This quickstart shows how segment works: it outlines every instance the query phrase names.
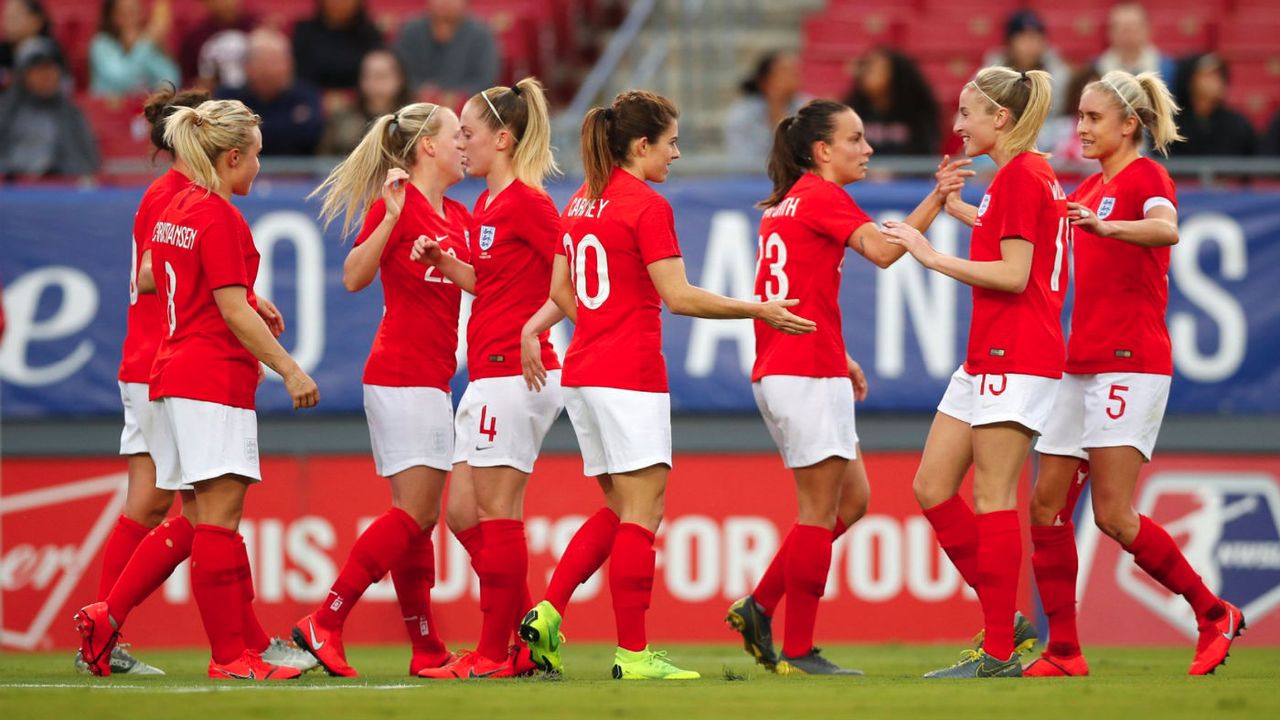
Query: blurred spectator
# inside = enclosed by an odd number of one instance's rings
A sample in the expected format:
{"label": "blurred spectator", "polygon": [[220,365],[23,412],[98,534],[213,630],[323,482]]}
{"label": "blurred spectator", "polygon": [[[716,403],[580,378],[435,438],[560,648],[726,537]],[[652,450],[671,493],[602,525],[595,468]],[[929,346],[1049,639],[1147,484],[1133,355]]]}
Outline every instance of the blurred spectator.
{"label": "blurred spectator", "polygon": [[1043,70],[1049,72],[1053,80],[1052,112],[1061,111],[1065,103],[1066,88],[1071,72],[1070,68],[1060,57],[1056,50],[1049,44],[1046,27],[1039,15],[1029,9],[1022,9],[1014,12],[1008,19],[1006,23],[1003,47],[990,51],[984,59],[983,66],[998,65],[1006,66],[1018,71]]}
{"label": "blurred spectator", "polygon": [[172,16],[168,0],[155,0],[150,17],[144,24],[142,0],[103,0],[99,32],[94,37],[90,46],[90,91],[96,95],[121,95],[137,91],[146,91],[165,81],[176,86],[180,81],[178,67],[164,52],[163,47],[170,29]]}
{"label": "blurred spectator", "polygon": [[489,28],[482,22],[468,15],[465,0],[429,0],[427,15],[407,22],[398,36],[395,47],[407,71],[412,92],[419,97],[435,99],[449,106],[455,106],[468,96],[495,85],[498,79],[500,60],[497,44]]}
{"label": "blurred spectator", "polygon": [[766,157],[771,149],[774,128],[783,118],[795,113],[809,99],[800,92],[799,62],[794,54],[785,52],[769,52],[759,59],[751,76],[741,83],[743,95],[727,109],[724,127],[724,147],[734,153],[758,157]]}
{"label": "blurred spectator", "polygon": [[24,41],[15,51],[15,79],[11,87],[0,96],[0,174],[6,178],[21,177],[31,178],[92,175],[97,169],[99,162],[98,152],[88,121],[63,90],[63,70],[56,44],[48,38],[36,37]]}
{"label": "blurred spectator", "polygon": [[935,155],[941,147],[939,109],[931,88],[918,66],[911,58],[887,48],[877,48],[866,53],[856,64],[854,85],[845,101],[863,120],[867,140],[878,155]]}
{"label": "blurred spectator", "polygon": [[347,89],[356,87],[360,71],[361,59],[370,51],[383,45],[382,33],[368,17],[363,0],[317,0],[317,13],[312,19],[297,22],[293,32],[292,43],[297,75],[323,89]]}
{"label": "blurred spectator", "polygon": [[179,61],[183,78],[194,84],[209,88],[218,87],[239,87],[244,84],[244,61],[247,43],[247,34],[255,27],[257,19],[243,11],[240,0],[202,0],[210,14],[203,21],[189,29],[183,36],[180,43]]}
{"label": "blurred spectator", "polygon": [[241,88],[220,88],[216,94],[219,98],[240,100],[262,118],[263,155],[292,156],[313,155],[324,127],[319,91],[308,83],[295,79],[292,56],[288,39],[276,30],[261,28],[249,33],[245,67],[245,85]]}
{"label": "blurred spectator", "polygon": [[1160,52],[1151,41],[1149,20],[1145,7],[1139,2],[1123,2],[1111,7],[1108,17],[1108,47],[1096,60],[1094,64],[1100,77],[1113,70],[1123,70],[1135,75],[1144,72],[1158,72],[1167,83],[1172,81],[1175,69],[1174,61]]}
{"label": "blurred spectator", "polygon": [[[8,87],[14,64],[14,57],[17,46],[27,39],[39,36],[52,39],[52,26],[47,12],[40,0],[4,0],[3,13],[3,41],[0,41],[0,88]],[[65,61],[59,49],[58,62],[65,67]]]}
{"label": "blurred spectator", "polygon": [[318,152],[323,155],[347,155],[353,150],[362,138],[370,122],[381,115],[392,113],[411,102],[411,97],[404,68],[396,54],[389,49],[377,49],[366,54],[361,64],[358,90],[359,96],[356,105],[338,108],[329,116]]}
{"label": "blurred spectator", "polygon": [[1270,123],[1261,143],[1260,150],[1260,154],[1271,155],[1280,155],[1280,111],[1277,112]]}
{"label": "blurred spectator", "polygon": [[1176,95],[1182,111],[1178,117],[1179,130],[1186,140],[1172,145],[1171,154],[1180,156],[1199,155],[1241,156],[1254,154],[1256,147],[1256,137],[1253,129],[1246,117],[1225,105],[1229,78],[1228,67],[1219,55],[1210,53],[1189,56],[1180,63],[1177,74]]}

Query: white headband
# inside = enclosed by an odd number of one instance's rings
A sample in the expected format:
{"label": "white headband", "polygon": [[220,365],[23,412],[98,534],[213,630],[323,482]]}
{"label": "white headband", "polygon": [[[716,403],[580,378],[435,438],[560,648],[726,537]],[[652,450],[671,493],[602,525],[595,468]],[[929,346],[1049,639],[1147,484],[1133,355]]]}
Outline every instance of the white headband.
{"label": "white headband", "polygon": [[416,142],[428,125],[435,112],[439,109],[440,105],[436,103],[429,112],[412,139],[405,147],[404,152],[406,156],[411,152]]}
{"label": "white headband", "polygon": [[501,117],[495,106],[487,95],[487,91],[482,91],[480,94],[501,125],[505,125],[505,121]]}
{"label": "white headband", "polygon": [[1134,106],[1130,103],[1113,83],[1104,78],[1100,81],[1108,86],[1122,101],[1126,105],[1130,112],[1138,121],[1140,126],[1145,127],[1145,124]]}
{"label": "white headband", "polygon": [[967,84],[977,90],[986,99],[993,105],[1001,109],[1008,109],[990,96],[974,81],[971,81]]}

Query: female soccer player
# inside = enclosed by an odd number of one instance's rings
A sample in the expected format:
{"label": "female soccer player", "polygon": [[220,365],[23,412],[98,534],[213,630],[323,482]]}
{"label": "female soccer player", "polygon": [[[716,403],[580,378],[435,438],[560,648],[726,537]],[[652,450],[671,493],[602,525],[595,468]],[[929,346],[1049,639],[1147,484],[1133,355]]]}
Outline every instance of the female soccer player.
{"label": "female soccer player", "polygon": [[1132,555],[1138,566],[1171,591],[1184,596],[1196,615],[1200,636],[1189,674],[1203,676],[1224,662],[1233,640],[1246,628],[1243,614],[1233,605],[1215,596],[1187,561],[1172,538],[1158,523],[1135,512],[1131,502],[1141,466],[1151,458],[1167,401],[1173,367],[1170,340],[1165,323],[1170,247],[1178,242],[1175,186],[1164,168],[1139,153],[1145,129],[1160,152],[1180,138],[1174,121],[1178,108],[1157,73],[1134,75],[1116,70],[1087,86],[1080,100],[1078,129],[1085,157],[1099,160],[1102,171],[1089,177],[1068,198],[1074,234],[1075,296],[1064,376],[1046,430],[1035,446],[1041,457],[1031,508],[1033,563],[1039,593],[1049,619],[1050,641],[1045,652],[1024,670],[1027,676],[1069,676],[1089,674],[1077,637],[1075,608],[1077,560],[1072,513],[1074,503],[1067,500],[1080,460],[1087,459],[1092,479],[1092,500],[1096,525]]}
{"label": "female soccer player", "polygon": [[344,236],[358,213],[364,212],[363,225],[344,264],[343,284],[352,293],[369,286],[381,270],[385,311],[364,371],[364,401],[377,473],[390,481],[392,506],[359,536],[324,603],[296,624],[292,634],[298,645],[310,651],[332,676],[357,676],[346,659],[341,634],[346,617],[367,588],[390,570],[413,649],[409,674],[445,664],[451,659],[431,616],[430,591],[434,583],[434,551],[431,534],[440,512],[441,498],[453,451],[453,410],[448,383],[454,374],[461,290],[433,267],[426,270],[409,258],[414,239],[421,235],[434,238],[449,252],[466,257],[465,233],[471,219],[464,207],[444,194],[465,176],[459,120],[452,110],[432,103],[414,103],[376,120],[352,154],[337,166],[312,195],[324,195],[321,214],[327,224],[342,213]]}
{"label": "female soccer player", "polygon": [[[973,286],[973,311],[965,363],[953,375],[930,430],[914,484],[915,493],[940,542],[965,579],[977,591],[984,615],[984,641],[955,665],[925,677],[985,677],[1022,675],[1015,644],[1015,604],[1022,550],[1016,507],[1017,481],[1029,453],[1033,436],[1044,429],[1063,366],[1064,344],[1059,317],[1067,282],[1066,248],[1069,230],[1065,195],[1035,141],[1050,108],[1050,75],[1042,71],[1019,72],[1003,67],[983,68],[962,91],[955,128],[969,157],[989,155],[999,168],[978,209],[957,209],[956,214],[973,227],[968,261],[937,252],[917,230],[902,223],[886,223],[885,235],[905,246],[922,265]],[[974,468],[975,515],[957,492],[971,464]]]}
{"label": "female soccer player", "polygon": [[[859,387],[865,397],[865,375],[845,350],[838,298],[845,249],[850,247],[883,269],[905,254],[905,247],[888,242],[879,229],[844,190],[844,186],[864,178],[873,151],[866,138],[861,118],[847,106],[830,100],[813,100],[777,125],[768,164],[774,192],[758,205],[764,209],[755,289],[760,300],[798,299],[797,313],[818,323],[817,333],[794,337],[757,321],[753,392],[767,426],[797,483],[798,517],[757,590],[732,605],[726,621],[743,636],[745,649],[767,668],[782,674],[855,675],[861,671],[841,668],[822,656],[813,644],[814,627],[829,568],[832,541],[865,513],[870,492],[856,434],[854,403]],[[943,208],[948,194],[962,188],[970,160],[951,162],[945,158],[938,170],[939,184],[905,221],[923,233]],[[772,644],[772,613],[784,591],[788,597],[785,643],[780,661]]]}
{"label": "female soccer player", "polygon": [[[156,222],[174,196],[189,185],[193,173],[165,139],[165,119],[179,107],[196,107],[210,98],[206,91],[165,89],[152,94],[144,104],[144,114],[151,127],[150,138],[157,152],[166,151],[174,158],[170,169],[148,186],[134,220],[129,313],[119,378],[126,419],[120,451],[129,456],[129,484],[124,512],[107,540],[98,598],[106,604],[113,622],[123,624],[132,610],[155,591],[190,554],[196,520],[194,491],[177,479],[178,468],[169,462],[158,479],[150,448],[170,441],[149,398],[149,381],[153,360],[166,328],[165,310],[157,298],[152,270],[151,242]],[[249,647],[259,651],[268,663],[309,670],[315,661],[278,638],[268,638],[251,614],[244,634]],[[76,669],[97,674],[164,674],[158,669],[134,659],[119,642],[110,652],[109,667],[91,668],[77,652]],[[271,302],[258,296],[255,308],[276,337],[285,329],[283,317]],[[164,520],[178,487],[182,487],[183,513]]]}
{"label": "female soccer player", "polygon": [[426,669],[419,675],[432,678],[505,677],[534,669],[526,650],[511,645],[512,635],[531,602],[527,585],[528,553],[523,517],[523,495],[543,440],[562,407],[557,357],[546,332],[538,337],[537,353],[549,371],[545,392],[534,392],[524,384],[520,359],[520,329],[546,300],[561,220],[554,203],[542,188],[544,178],[558,171],[551,149],[548,106],[540,82],[528,77],[512,87],[493,87],[472,97],[463,108],[461,120],[469,174],[485,178],[487,187],[474,206],[470,231],[470,264],[443,252],[436,240],[420,236],[412,257],[432,263],[465,290],[475,295],[467,330],[469,384],[456,413],[454,464],[448,507],[449,526],[471,554],[479,576],[483,621],[479,645],[445,667]]}
{"label": "female soccer player", "polygon": [[[313,407],[319,400],[315,383],[283,349],[256,310],[252,289],[260,260],[246,221],[230,202],[231,194],[247,195],[258,172],[261,147],[260,118],[238,101],[208,101],[195,108],[177,108],[165,122],[165,139],[191,171],[192,183],[176,195],[155,225],[152,252],[157,291],[165,304],[166,329],[150,375],[150,393],[166,437],[151,448],[158,468],[177,467],[170,480],[194,488],[196,524],[191,545],[192,588],[213,651],[207,674],[212,678],[267,680],[297,678],[299,670],[270,664],[248,645],[245,630],[253,613],[253,590],[246,548],[237,530],[248,485],[260,480],[254,398],[262,362],[280,374],[296,408]],[[86,660],[94,665],[119,635],[105,603],[95,603],[76,614]],[[158,469],[161,483],[169,474]]]}
{"label": "female soccer player", "polygon": [[[582,125],[582,144],[586,181],[564,211],[564,236],[553,267],[551,300],[525,324],[524,336],[541,334],[567,314],[576,320],[575,333],[565,357],[562,382],[565,402],[583,454],[585,475],[596,476],[608,506],[581,527],[560,561],[545,599],[527,614],[520,630],[538,664],[546,670],[561,668],[559,624],[570,593],[609,557],[609,577],[618,637],[613,676],[620,679],[693,679],[699,674],[678,668],[648,647],[644,622],[654,581],[654,538],[662,516],[665,485],[671,465],[670,399],[661,347],[660,300],[674,313],[705,318],[757,318],[789,333],[811,333],[817,326],[786,311],[798,301],[744,302],[723,297],[688,284],[676,237],[671,206],[645,182],[665,182],[672,162],[677,159],[677,110],[668,99],[643,90],[619,93],[609,107],[589,110]],[[522,356],[528,383],[541,388],[549,379],[536,347],[524,346],[532,352]]]}

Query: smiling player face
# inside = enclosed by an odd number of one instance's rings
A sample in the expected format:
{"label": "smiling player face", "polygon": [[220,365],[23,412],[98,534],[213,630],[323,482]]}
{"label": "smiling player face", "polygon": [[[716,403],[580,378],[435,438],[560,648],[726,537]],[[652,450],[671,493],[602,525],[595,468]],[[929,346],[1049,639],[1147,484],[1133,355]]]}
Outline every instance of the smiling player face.
{"label": "smiling player face", "polygon": [[1083,94],[1079,105],[1077,131],[1080,137],[1082,154],[1085,158],[1098,159],[1108,157],[1125,148],[1132,140],[1139,128],[1136,117],[1125,117],[1115,94],[1101,89],[1090,89]]}
{"label": "smiling player face", "polygon": [[983,97],[981,92],[970,85],[966,85],[961,94],[953,131],[963,139],[965,156],[972,157],[989,154],[995,147],[998,136],[997,124],[1001,110],[993,110],[990,102]]}

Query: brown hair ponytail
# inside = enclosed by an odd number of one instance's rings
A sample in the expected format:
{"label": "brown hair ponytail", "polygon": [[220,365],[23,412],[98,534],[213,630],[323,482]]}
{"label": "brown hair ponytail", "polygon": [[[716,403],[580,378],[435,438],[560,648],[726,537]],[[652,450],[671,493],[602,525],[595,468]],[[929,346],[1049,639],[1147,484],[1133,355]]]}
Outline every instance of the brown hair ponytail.
{"label": "brown hair ponytail", "polygon": [[654,143],[678,117],[678,110],[669,99],[648,91],[627,91],[618,94],[608,108],[595,107],[588,111],[583,120],[581,146],[588,197],[597,199],[602,194],[614,167],[625,164],[632,140],[643,137]]}
{"label": "brown hair ponytail", "polygon": [[767,173],[774,186],[770,196],[756,205],[761,208],[768,208],[777,205],[804,174],[815,167],[811,149],[814,143],[819,141],[829,143],[833,142],[836,118],[841,113],[851,111],[849,107],[836,101],[819,99],[808,102],[794,114],[781,120],[775,129],[773,142],[768,160]]}

